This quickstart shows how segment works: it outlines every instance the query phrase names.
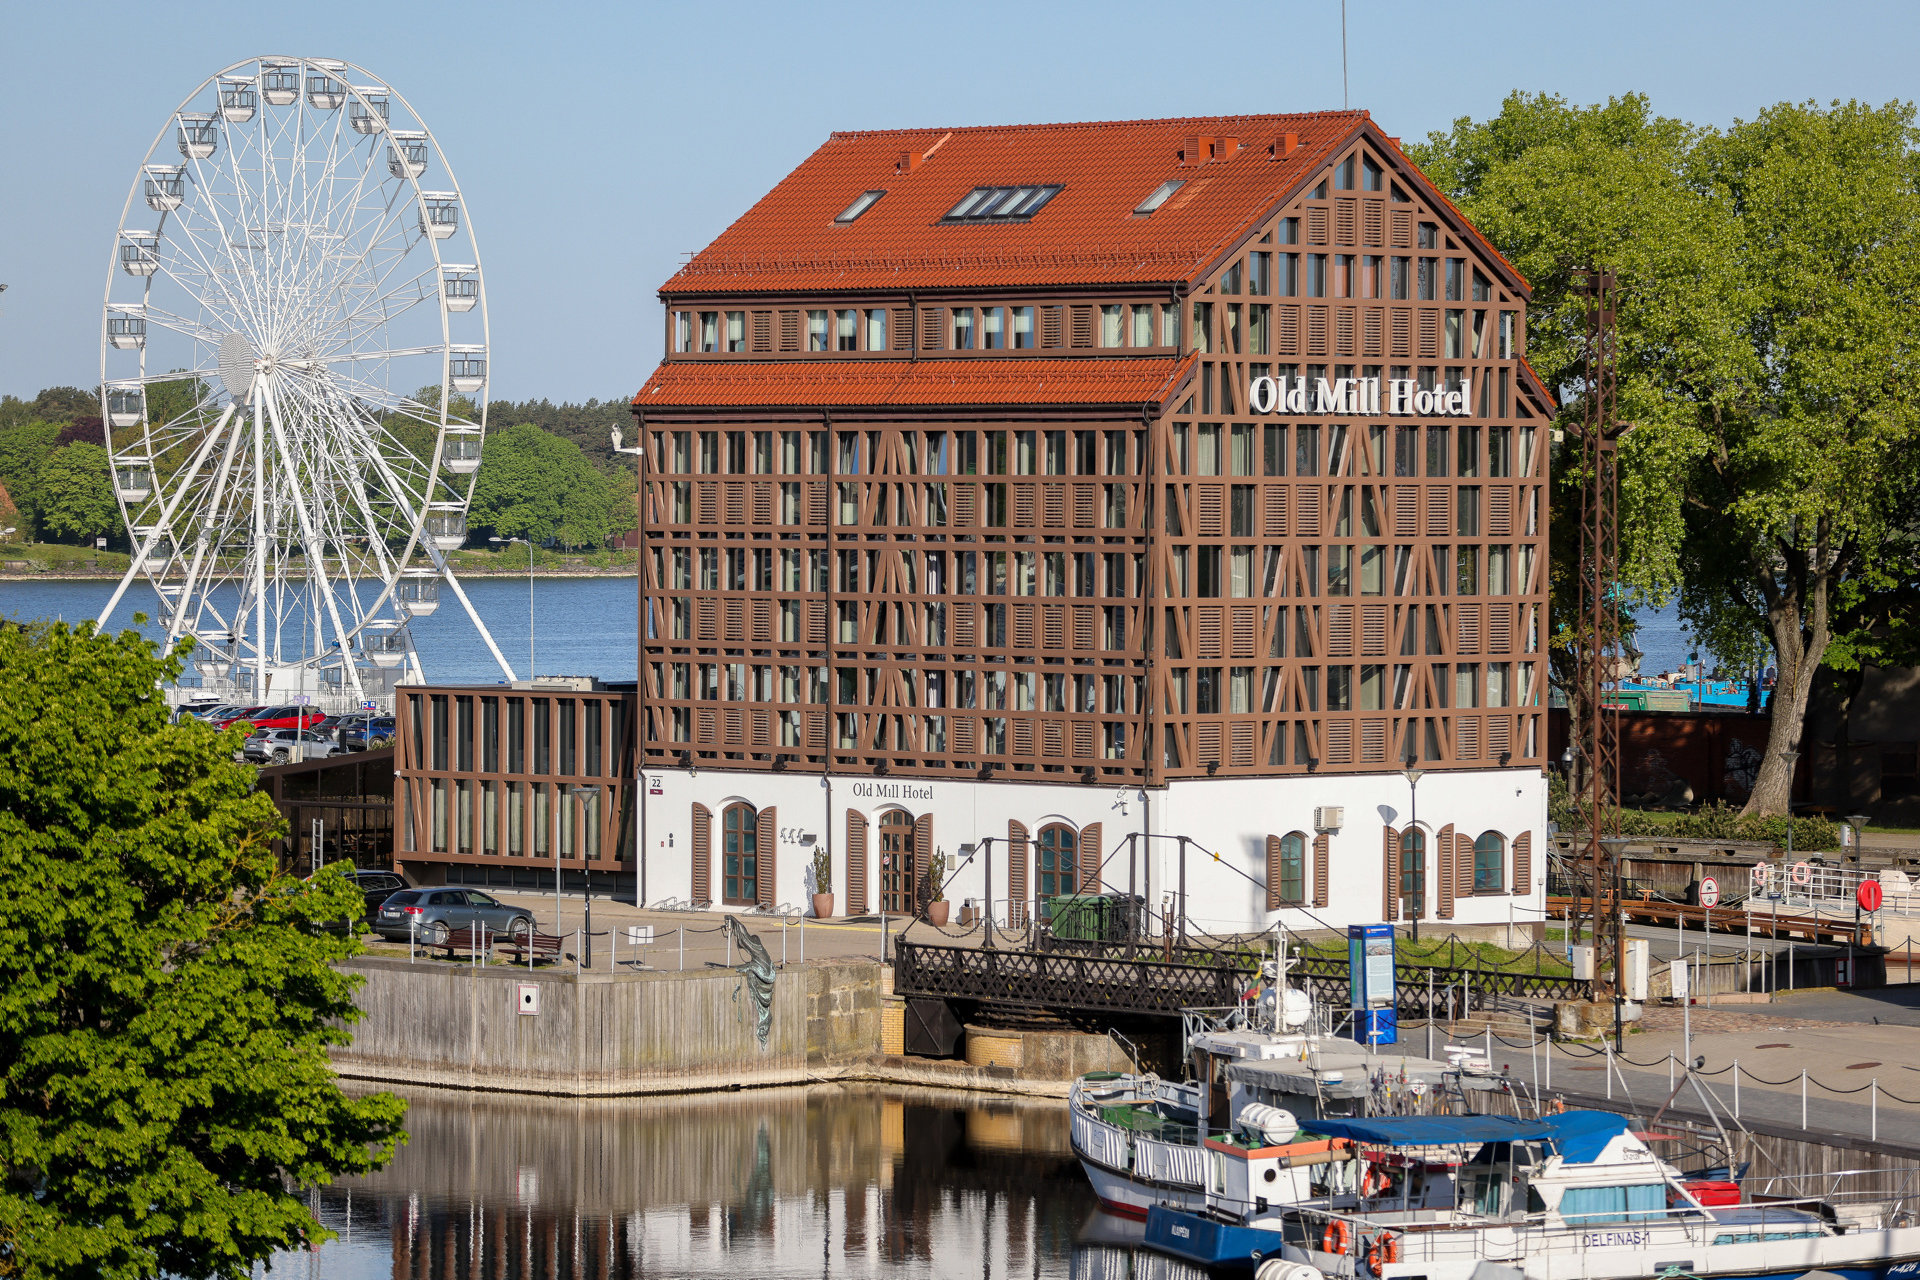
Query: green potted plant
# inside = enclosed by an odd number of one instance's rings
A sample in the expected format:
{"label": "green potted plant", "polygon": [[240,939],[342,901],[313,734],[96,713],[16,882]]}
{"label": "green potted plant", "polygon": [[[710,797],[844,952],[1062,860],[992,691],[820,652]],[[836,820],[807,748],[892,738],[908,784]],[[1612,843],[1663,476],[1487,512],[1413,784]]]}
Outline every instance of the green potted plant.
{"label": "green potted plant", "polygon": [[813,855],[814,889],[811,899],[814,917],[825,918],[834,914],[834,898],[832,890],[830,852],[823,843],[815,847]]}
{"label": "green potted plant", "polygon": [[946,927],[949,918],[950,904],[945,898],[943,886],[946,874],[946,856],[943,850],[936,850],[928,860],[927,870],[925,919],[936,927]]}

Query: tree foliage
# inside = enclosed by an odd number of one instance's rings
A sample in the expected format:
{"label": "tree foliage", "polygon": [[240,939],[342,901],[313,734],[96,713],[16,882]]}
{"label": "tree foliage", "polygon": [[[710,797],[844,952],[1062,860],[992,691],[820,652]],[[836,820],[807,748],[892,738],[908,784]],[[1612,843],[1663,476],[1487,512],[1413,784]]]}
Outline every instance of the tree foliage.
{"label": "tree foliage", "polygon": [[270,842],[283,826],[273,804],[230,757],[239,740],[195,722],[171,724],[155,688],[179,674],[191,640],[164,657],[132,631],[101,637],[87,627],[0,628],[0,872],[9,888],[0,898],[0,1166],[0,1273],[29,1277],[241,1277],[271,1252],[326,1237],[292,1189],[380,1166],[398,1141],[402,1104],[387,1094],[352,1100],[339,1091],[325,1049],[345,1041],[354,980],[332,967],[358,944],[320,925],[360,914],[360,895],[337,873],[296,881],[277,873]]}
{"label": "tree foliage", "polygon": [[103,445],[75,442],[55,450],[40,467],[36,478],[38,517],[41,526],[55,537],[76,540],[99,535],[119,535],[122,522],[113,490],[108,454]]}
{"label": "tree foliage", "polygon": [[[1579,388],[1579,309],[1568,268],[1589,261],[1619,275],[1620,418],[1637,426],[1621,451],[1624,584],[1644,599],[1678,598],[1691,630],[1722,660],[1751,668],[1764,652],[1778,665],[1772,738],[1748,807],[1756,813],[1785,810],[1789,751],[1797,749],[1811,682],[1836,636],[1837,610],[1850,598],[1860,605],[1857,638],[1869,638],[1872,596],[1884,596],[1910,559],[1914,514],[1919,509],[1920,371],[1914,366],[1920,316],[1920,189],[1911,106],[1783,104],[1719,133],[1652,116],[1639,96],[1576,108],[1555,97],[1512,95],[1496,119],[1432,136],[1418,158],[1534,284],[1529,350],[1550,384]],[[1579,477],[1563,464],[1560,506]]]}
{"label": "tree foliage", "polygon": [[486,439],[469,514],[469,527],[503,537],[524,537],[542,543],[552,539],[570,547],[601,544],[610,535],[612,511],[618,499],[614,481],[591,466],[579,447],[532,424],[520,424],[490,433]]}

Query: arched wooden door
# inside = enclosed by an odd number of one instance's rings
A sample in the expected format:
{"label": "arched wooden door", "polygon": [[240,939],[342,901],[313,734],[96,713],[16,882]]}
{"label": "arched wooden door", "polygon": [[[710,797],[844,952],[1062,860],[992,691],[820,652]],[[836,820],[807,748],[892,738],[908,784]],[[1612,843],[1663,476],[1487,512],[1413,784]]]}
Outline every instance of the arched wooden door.
{"label": "arched wooden door", "polygon": [[881,909],[887,915],[910,915],[914,913],[913,886],[916,864],[915,829],[913,816],[900,809],[892,809],[881,815],[879,826]]}

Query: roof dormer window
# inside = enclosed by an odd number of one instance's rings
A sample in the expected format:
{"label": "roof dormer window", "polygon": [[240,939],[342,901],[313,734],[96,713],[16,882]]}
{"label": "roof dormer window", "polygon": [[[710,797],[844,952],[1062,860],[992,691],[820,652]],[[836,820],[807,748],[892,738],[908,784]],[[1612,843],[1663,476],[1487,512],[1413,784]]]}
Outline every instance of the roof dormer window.
{"label": "roof dormer window", "polygon": [[866,191],[834,219],[836,223],[846,224],[856,220],[886,194],[885,189]]}
{"label": "roof dormer window", "polygon": [[1150,215],[1163,205],[1169,198],[1185,184],[1185,179],[1170,179],[1159,186],[1134,208],[1134,214],[1142,216]]}
{"label": "roof dormer window", "polygon": [[1023,221],[1031,217],[1064,188],[1060,185],[1027,185],[1023,186],[978,187],[969,192],[941,221],[949,222]]}

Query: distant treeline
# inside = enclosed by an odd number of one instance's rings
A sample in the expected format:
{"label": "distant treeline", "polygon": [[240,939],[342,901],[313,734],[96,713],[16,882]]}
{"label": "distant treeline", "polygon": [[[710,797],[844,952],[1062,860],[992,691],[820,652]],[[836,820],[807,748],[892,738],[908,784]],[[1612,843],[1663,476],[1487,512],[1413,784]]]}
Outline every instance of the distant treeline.
{"label": "distant treeline", "polygon": [[[486,546],[488,537],[525,537],[572,547],[600,546],[634,528],[636,481],[632,465],[612,452],[610,429],[631,423],[625,397],[584,402],[494,401],[488,407],[489,430],[469,514],[470,544]],[[0,396],[0,532],[0,540],[87,544],[102,536],[117,550],[129,546],[113,490],[99,399],[91,389],[50,387],[31,399]],[[147,406],[155,421],[169,421],[190,411],[201,395],[197,384],[183,382],[150,388]],[[390,424],[401,446],[421,453],[431,448],[433,432],[398,419]],[[457,403],[451,407],[471,418],[473,406]],[[119,433],[124,445],[137,430]]]}

